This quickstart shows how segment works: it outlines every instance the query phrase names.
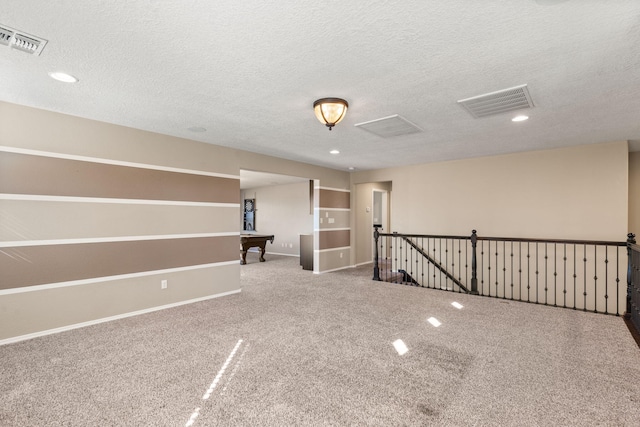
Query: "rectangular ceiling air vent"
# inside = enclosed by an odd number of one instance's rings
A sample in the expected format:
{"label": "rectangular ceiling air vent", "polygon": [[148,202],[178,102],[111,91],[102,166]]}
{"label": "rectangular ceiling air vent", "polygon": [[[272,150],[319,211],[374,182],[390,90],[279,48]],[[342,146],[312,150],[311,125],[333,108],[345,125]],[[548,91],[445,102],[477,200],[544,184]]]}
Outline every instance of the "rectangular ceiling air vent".
{"label": "rectangular ceiling air vent", "polygon": [[34,55],[39,56],[47,43],[47,40],[19,31],[3,25],[0,25],[0,44]]}
{"label": "rectangular ceiling air vent", "polygon": [[386,138],[422,132],[423,130],[398,114],[374,120],[360,123],[353,125],[381,137]]}
{"label": "rectangular ceiling air vent", "polygon": [[11,38],[13,37],[14,31],[9,29],[5,27],[0,27],[0,44],[8,46],[10,43]]}
{"label": "rectangular ceiling air vent", "polygon": [[526,84],[494,92],[456,101],[475,118],[480,118],[511,111],[519,110],[534,107]]}

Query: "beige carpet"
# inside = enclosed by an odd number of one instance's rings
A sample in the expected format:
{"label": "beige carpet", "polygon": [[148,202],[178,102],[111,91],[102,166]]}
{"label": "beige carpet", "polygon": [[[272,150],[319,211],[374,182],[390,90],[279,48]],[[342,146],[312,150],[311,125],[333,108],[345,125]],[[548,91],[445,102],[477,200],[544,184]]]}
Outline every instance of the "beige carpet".
{"label": "beige carpet", "polygon": [[[318,275],[300,269],[297,258],[268,255],[265,264],[252,259],[242,269],[243,292],[239,294],[0,347],[0,426],[352,426],[516,426],[587,425],[640,426],[640,352],[621,318],[371,281],[371,267]],[[401,339],[408,351],[401,356],[393,344]],[[432,317],[442,323],[437,328],[427,321]],[[450,304],[455,301],[464,306],[459,310]]]}

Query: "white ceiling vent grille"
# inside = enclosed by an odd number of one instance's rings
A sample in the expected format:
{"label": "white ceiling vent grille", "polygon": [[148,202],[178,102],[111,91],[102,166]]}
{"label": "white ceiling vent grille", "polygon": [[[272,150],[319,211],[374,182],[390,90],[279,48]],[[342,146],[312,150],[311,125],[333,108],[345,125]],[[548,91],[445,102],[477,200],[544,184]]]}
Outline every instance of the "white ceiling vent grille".
{"label": "white ceiling vent grille", "polygon": [[480,118],[497,114],[534,107],[532,100],[525,84],[518,86],[498,91],[457,101],[463,107],[475,118]]}
{"label": "white ceiling vent grille", "polygon": [[47,40],[19,31],[3,25],[0,25],[0,45],[5,45],[23,52],[39,56],[47,43]]}
{"label": "white ceiling vent grille", "polygon": [[422,132],[423,130],[414,124],[402,117],[396,114],[391,116],[356,124],[354,126],[374,134],[381,137],[386,138]]}

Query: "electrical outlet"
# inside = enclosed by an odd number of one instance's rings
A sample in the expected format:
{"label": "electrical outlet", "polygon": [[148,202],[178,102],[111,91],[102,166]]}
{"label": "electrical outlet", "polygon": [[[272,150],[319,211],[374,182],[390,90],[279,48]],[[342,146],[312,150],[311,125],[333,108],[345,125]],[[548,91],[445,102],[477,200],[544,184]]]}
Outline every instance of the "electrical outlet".
{"label": "electrical outlet", "polygon": [[161,289],[167,289],[168,283],[168,281],[166,280],[161,280]]}
{"label": "electrical outlet", "polygon": [[335,218],[328,218],[328,223],[332,224],[335,223]]}
{"label": "electrical outlet", "polygon": [[292,248],[293,246],[293,244],[291,243],[289,243],[289,248]]}

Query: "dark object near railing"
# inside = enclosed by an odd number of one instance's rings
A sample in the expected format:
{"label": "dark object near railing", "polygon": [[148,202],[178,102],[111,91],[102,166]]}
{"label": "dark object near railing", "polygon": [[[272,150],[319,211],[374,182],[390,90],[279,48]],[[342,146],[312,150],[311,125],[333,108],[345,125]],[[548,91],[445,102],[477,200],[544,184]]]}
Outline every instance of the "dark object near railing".
{"label": "dark object near railing", "polygon": [[[629,234],[627,242],[628,263],[627,276],[627,296],[625,318],[635,328],[635,336],[637,341],[640,336],[640,247],[636,243],[634,234]],[[640,347],[640,340],[638,344]]]}
{"label": "dark object near railing", "polygon": [[[468,236],[423,235],[391,233],[381,233],[375,226],[374,279],[398,283],[406,283],[423,287],[476,294],[499,298],[609,314],[621,315],[626,312],[638,319],[640,315],[640,253],[631,236],[628,242],[487,237],[478,236],[475,230]],[[627,287],[621,278],[627,269]]]}

